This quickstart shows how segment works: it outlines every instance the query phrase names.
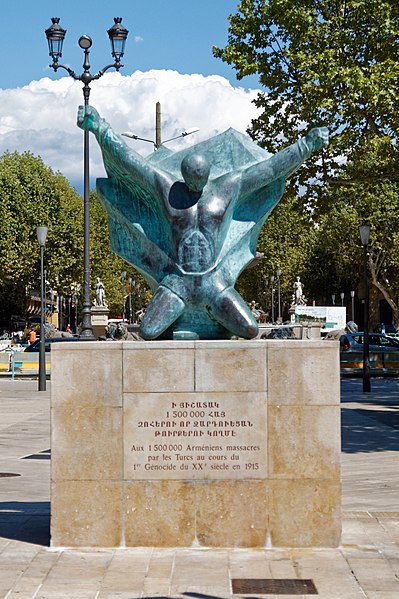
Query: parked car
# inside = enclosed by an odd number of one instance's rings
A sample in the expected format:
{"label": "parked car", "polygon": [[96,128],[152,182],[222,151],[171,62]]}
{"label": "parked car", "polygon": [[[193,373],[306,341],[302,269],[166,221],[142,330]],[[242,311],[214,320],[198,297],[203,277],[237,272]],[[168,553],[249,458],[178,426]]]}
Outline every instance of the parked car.
{"label": "parked car", "polygon": [[277,327],[273,328],[267,332],[262,334],[260,337],[262,339],[295,339],[297,338],[295,334],[294,329],[290,326],[284,325],[280,325]]}
{"label": "parked car", "polygon": [[[369,347],[370,373],[375,375],[390,374],[399,374],[399,339],[380,333],[369,333]],[[364,333],[343,334],[340,339],[340,365],[342,374],[355,374],[360,373],[363,367],[363,349]]]}
{"label": "parked car", "polygon": [[399,337],[399,333],[398,332],[392,324],[388,324],[386,325],[382,323],[377,326],[376,331],[383,334],[387,335],[391,337]]}
{"label": "parked car", "polygon": [[[79,338],[71,336],[73,337],[65,337],[45,338],[45,351],[48,352],[51,350],[51,346],[53,343],[66,342],[74,342],[79,341]],[[40,340],[39,338],[25,348],[23,352],[39,352]]]}

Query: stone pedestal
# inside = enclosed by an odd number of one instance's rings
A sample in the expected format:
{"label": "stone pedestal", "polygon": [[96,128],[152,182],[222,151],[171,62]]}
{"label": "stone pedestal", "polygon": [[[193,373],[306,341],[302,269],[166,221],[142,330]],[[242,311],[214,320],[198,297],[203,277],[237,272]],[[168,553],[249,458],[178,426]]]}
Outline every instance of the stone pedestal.
{"label": "stone pedestal", "polygon": [[107,324],[108,324],[108,318],[110,310],[104,306],[92,306],[91,311],[91,320],[92,324],[93,332],[96,337],[105,336]]}
{"label": "stone pedestal", "polygon": [[340,432],[339,345],[334,342],[286,340],[256,341],[90,342],[56,345],[52,351],[52,428],[51,533],[53,546],[116,547],[120,546],[191,547],[336,547],[340,539]]}

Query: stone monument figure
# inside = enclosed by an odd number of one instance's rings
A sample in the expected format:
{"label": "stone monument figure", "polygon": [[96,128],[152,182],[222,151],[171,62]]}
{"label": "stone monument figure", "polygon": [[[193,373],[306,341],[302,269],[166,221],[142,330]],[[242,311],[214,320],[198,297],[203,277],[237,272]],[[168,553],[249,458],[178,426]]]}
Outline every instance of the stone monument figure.
{"label": "stone monument figure", "polygon": [[95,287],[95,293],[96,293],[95,297],[93,301],[93,305],[97,307],[103,307],[107,308],[108,306],[105,296],[105,290],[104,285],[99,277],[97,277]]}
{"label": "stone monument figure", "polygon": [[303,284],[301,281],[299,276],[297,276],[295,281],[293,285],[294,292],[292,298],[292,307],[299,305],[307,305],[307,301],[304,295],[303,290]]}
{"label": "stone monument figure", "polygon": [[136,267],[150,286],[154,294],[140,325],[140,337],[149,340],[159,338],[196,338],[209,339],[228,338],[234,335],[250,339],[257,335],[258,325],[247,304],[234,288],[237,277],[256,256],[256,243],[263,223],[282,197],[286,180],[310,155],[328,143],[328,129],[316,128],[290,146],[271,156],[245,136],[231,129],[191,148],[174,154],[163,146],[148,158],[144,158],[130,148],[92,106],[81,106],[78,113],[78,126],[94,134],[100,146],[108,178],[97,180],[97,192],[108,214],[112,250]]}

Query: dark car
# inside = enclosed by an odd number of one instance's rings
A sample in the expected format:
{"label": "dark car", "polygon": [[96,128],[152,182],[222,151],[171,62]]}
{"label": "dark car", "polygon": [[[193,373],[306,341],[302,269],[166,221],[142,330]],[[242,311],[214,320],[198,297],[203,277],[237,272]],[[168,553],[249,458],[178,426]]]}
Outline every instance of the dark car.
{"label": "dark car", "polygon": [[[48,352],[51,350],[51,346],[53,343],[66,342],[74,342],[79,341],[79,338],[71,336],[73,337],[65,337],[45,338],[45,351]],[[25,348],[23,352],[39,352],[40,340],[39,338]]]}
{"label": "dark car", "polygon": [[383,334],[391,336],[396,336],[398,332],[392,324],[384,324],[382,323],[377,326],[376,331]]}
{"label": "dark car", "polygon": [[[399,339],[380,333],[369,333],[369,347],[370,373],[375,375],[388,374],[399,374]],[[363,367],[363,349],[364,333],[343,334],[340,339],[340,360],[341,372],[344,374],[355,374],[360,372]]]}

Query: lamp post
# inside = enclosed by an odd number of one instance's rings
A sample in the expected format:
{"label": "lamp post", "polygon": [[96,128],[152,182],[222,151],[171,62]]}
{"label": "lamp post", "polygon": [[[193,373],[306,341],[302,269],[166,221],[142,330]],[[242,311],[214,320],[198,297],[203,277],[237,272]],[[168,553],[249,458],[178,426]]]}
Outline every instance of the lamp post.
{"label": "lamp post", "polygon": [[134,281],[133,280],[130,276],[128,279],[129,291],[129,324],[132,324],[132,297],[131,299],[132,293],[132,289]]}
{"label": "lamp post", "polygon": [[355,292],[353,289],[350,293],[351,297],[351,318],[353,322],[355,321],[354,312],[354,300]]}
{"label": "lamp post", "polygon": [[282,272],[279,268],[276,272],[277,277],[278,289],[278,322],[281,323],[281,305],[280,286],[280,277]]}
{"label": "lamp post", "polygon": [[177,136],[161,141],[161,106],[160,102],[156,102],[156,111],[155,134],[155,141],[145,138],[140,137],[137,135],[129,131],[124,132],[120,135],[131,138],[135,140],[143,141],[151,143],[154,145],[154,150],[159,149],[162,144],[190,135],[199,131],[199,127],[194,127],[187,129],[183,130],[182,133]]}
{"label": "lamp post", "polygon": [[[120,61],[124,54],[124,49],[128,31],[121,23],[121,18],[114,18],[114,25],[107,31],[110,39],[112,48],[112,55],[115,62],[107,66],[94,75],[90,74],[89,50],[93,42],[89,36],[83,34],[77,42],[84,53],[83,73],[79,76],[70,68],[57,62],[62,56],[62,47],[66,32],[59,24],[59,18],[52,17],[52,24],[45,32],[48,42],[49,54],[53,61],[50,66],[55,72],[60,68],[64,69],[73,79],[83,82],[83,94],[85,107],[89,104],[90,84],[93,80],[97,80],[109,69],[114,67],[117,72],[123,66]],[[82,316],[82,327],[80,336],[81,340],[95,340],[91,320],[90,283],[90,211],[89,188],[89,132],[85,130],[84,135],[84,252],[84,294]]]}
{"label": "lamp post", "polygon": [[126,271],[122,271],[121,275],[122,285],[122,315],[123,323],[125,320],[125,291],[126,273],[127,275]]}
{"label": "lamp post", "polygon": [[367,247],[369,243],[370,235],[370,227],[367,223],[359,227],[361,242],[363,247],[364,269],[365,300],[364,303],[364,328],[363,351],[363,392],[371,392],[370,373],[369,350],[369,296],[368,273],[368,256]]}
{"label": "lamp post", "polygon": [[271,317],[272,325],[274,322],[274,295],[275,291],[274,286],[274,280],[275,278],[273,274],[270,278],[271,288]]}
{"label": "lamp post", "polygon": [[344,292],[342,292],[340,293],[341,303],[341,307],[343,307],[344,303],[344,299],[345,295]]}
{"label": "lamp post", "polygon": [[40,330],[39,353],[39,372],[38,391],[46,391],[46,377],[45,354],[45,288],[44,265],[44,249],[46,241],[48,228],[47,226],[40,226],[36,228],[37,239],[40,249],[41,277],[41,319]]}
{"label": "lamp post", "polygon": [[335,294],[332,294],[331,299],[332,297],[332,305],[335,306],[335,298],[336,298]]}

